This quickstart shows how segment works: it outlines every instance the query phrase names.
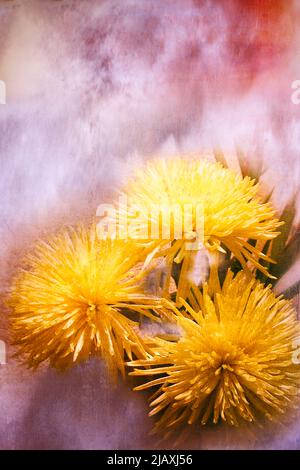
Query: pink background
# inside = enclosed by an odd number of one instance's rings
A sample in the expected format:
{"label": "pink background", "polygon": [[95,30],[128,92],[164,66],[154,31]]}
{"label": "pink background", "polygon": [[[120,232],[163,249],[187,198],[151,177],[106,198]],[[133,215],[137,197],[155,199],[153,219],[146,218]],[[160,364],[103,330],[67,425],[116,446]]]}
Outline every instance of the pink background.
{"label": "pink background", "polygon": [[[238,146],[247,156],[250,167],[262,160],[266,171],[264,177],[266,189],[275,184],[274,203],[280,209],[299,187],[300,107],[291,102],[292,82],[300,78],[299,2],[286,0],[116,0],[14,1],[0,1],[0,77],[7,85],[7,105],[0,105],[0,188],[1,193],[0,256],[2,302],[5,297],[11,278],[25,251],[36,237],[49,233],[61,225],[89,219],[95,215],[98,204],[111,199],[136,164],[157,154],[210,152],[217,146],[234,156]],[[160,443],[148,436],[152,421],[147,418],[146,395],[134,393],[128,385],[121,383],[114,388],[110,386],[102,362],[95,359],[62,375],[45,367],[33,374],[13,359],[13,349],[8,348],[7,365],[0,365],[0,449],[46,449],[103,448],[112,449],[170,447],[171,443]],[[187,443],[186,448],[300,448],[300,430],[296,415],[293,424],[278,432],[271,428],[262,434],[252,436],[228,433],[222,429],[204,429]],[[8,342],[7,311],[3,301],[0,325],[0,339]],[[278,291],[298,280],[298,262],[280,283]]]}

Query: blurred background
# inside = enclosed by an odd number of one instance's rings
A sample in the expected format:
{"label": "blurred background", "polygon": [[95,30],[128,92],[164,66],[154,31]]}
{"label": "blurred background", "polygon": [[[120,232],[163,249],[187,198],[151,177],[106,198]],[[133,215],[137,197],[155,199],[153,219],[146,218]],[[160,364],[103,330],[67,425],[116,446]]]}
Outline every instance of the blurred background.
{"label": "blurred background", "polygon": [[[238,148],[244,153],[249,171],[262,167],[264,191],[274,188],[273,203],[280,211],[293,196],[296,201],[295,223],[299,222],[300,152],[300,106],[292,102],[292,83],[300,78],[300,2],[295,0],[1,0],[0,5],[0,79],[6,84],[6,104],[0,104],[0,255],[1,297],[0,340],[8,342],[7,310],[3,301],[12,276],[24,253],[35,239],[55,230],[63,224],[89,220],[95,216],[97,205],[112,199],[136,165],[157,155],[182,154],[210,154],[216,147],[227,153],[234,167]],[[45,367],[33,373],[13,359],[14,349],[7,347],[7,364],[0,365],[0,449],[133,449],[170,447],[171,443],[161,443],[149,436],[151,421],[147,416],[147,395],[133,393],[128,384],[110,385],[102,361],[93,360],[62,375]],[[300,448],[300,418],[295,417],[294,423],[278,432],[271,428],[262,434],[242,436],[222,429],[204,429],[184,446],[188,448],[210,449],[215,448]],[[285,290],[300,279],[297,259],[289,272],[279,283],[278,290]]]}

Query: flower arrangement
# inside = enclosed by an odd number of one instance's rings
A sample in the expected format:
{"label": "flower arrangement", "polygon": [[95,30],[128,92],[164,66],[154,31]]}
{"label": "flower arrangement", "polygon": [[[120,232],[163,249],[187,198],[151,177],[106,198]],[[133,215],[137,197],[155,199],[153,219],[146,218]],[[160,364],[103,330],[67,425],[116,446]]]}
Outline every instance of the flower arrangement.
{"label": "flower arrangement", "polygon": [[138,321],[128,318],[128,312],[149,316],[155,320],[155,314],[162,307],[160,299],[143,293],[142,281],[146,271],[142,269],[137,271],[136,267],[146,256],[144,248],[131,241],[113,240],[98,240],[96,226],[89,228],[66,229],[46,242],[39,242],[32,253],[24,260],[24,266],[17,275],[9,303],[13,309],[11,320],[13,343],[18,346],[18,354],[25,358],[29,367],[36,367],[42,362],[49,359],[52,366],[60,369],[64,369],[93,355],[100,355],[105,358],[111,371],[118,369],[125,375],[124,360],[124,351],[129,359],[133,354],[138,357],[146,357],[146,347],[142,337],[137,333]]}
{"label": "flower arrangement", "polygon": [[182,334],[178,341],[156,338],[152,339],[152,355],[146,359],[131,361],[129,365],[135,367],[133,375],[149,377],[160,377],[135,388],[141,390],[160,386],[151,401],[151,415],[162,414],[154,430],[168,430],[182,423],[192,425],[198,422],[203,425],[210,421],[216,425],[220,419],[231,425],[238,426],[242,420],[252,422],[264,416],[271,420],[296,403],[293,399],[298,395],[299,377],[299,365],[293,363],[293,345],[299,336],[299,327],[296,315],[291,303],[281,298],[277,298],[272,291],[270,285],[266,287],[255,279],[249,280],[244,272],[240,271],[236,276],[229,270],[224,281],[223,286],[210,294],[211,288],[206,282],[201,290],[195,286],[188,301],[183,301],[184,311],[172,307]]}
{"label": "flower arrangement", "polygon": [[[216,162],[194,159],[153,160],[134,175],[122,192],[134,208],[140,208],[140,235],[133,240],[99,239],[95,226],[63,230],[50,240],[39,242],[25,260],[15,279],[9,301],[12,338],[18,354],[32,368],[48,360],[51,366],[64,369],[93,355],[101,356],[115,375],[118,369],[124,377],[129,367],[131,374],[147,379],[135,390],[156,389],[150,401],[150,415],[158,415],[154,432],[171,432],[179,428],[223,422],[237,427],[244,422],[259,423],[265,419],[274,420],[297,405],[300,379],[300,364],[295,358],[295,347],[300,341],[299,321],[290,300],[275,295],[272,289],[275,281],[289,266],[296,250],[296,237],[292,230],[293,201],[284,211],[280,222],[270,202],[260,195],[259,175],[246,175],[244,163],[240,157],[240,174],[227,167],[224,155],[216,151]],[[140,328],[140,317],[163,325],[166,319],[178,328],[178,335],[151,335]],[[160,217],[154,240],[148,233],[153,219],[152,204],[169,210],[169,227]],[[149,292],[148,280],[160,260],[164,268],[160,291]],[[178,235],[177,229],[187,205],[190,209],[189,228]],[[207,279],[198,279],[193,275],[205,257],[207,261]],[[118,230],[123,231],[128,209],[124,205],[118,213]],[[201,225],[197,224],[196,215],[201,208]]]}

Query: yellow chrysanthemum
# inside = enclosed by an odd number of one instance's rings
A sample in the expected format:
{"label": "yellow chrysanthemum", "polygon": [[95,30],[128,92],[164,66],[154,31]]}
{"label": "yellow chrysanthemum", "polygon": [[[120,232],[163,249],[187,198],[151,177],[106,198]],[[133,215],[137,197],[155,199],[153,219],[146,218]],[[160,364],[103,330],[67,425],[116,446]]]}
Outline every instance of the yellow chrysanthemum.
{"label": "yellow chrysanthemum", "polygon": [[156,375],[160,377],[137,387],[137,391],[156,386],[159,386],[151,402],[152,410],[150,415],[161,414],[154,430],[171,430],[178,425],[187,423],[191,425],[204,424],[209,422],[218,423],[220,419],[236,427],[243,422],[252,422],[261,418],[267,418],[271,420],[294,405],[299,392],[300,378],[300,367],[295,348],[299,338],[299,324],[290,302],[275,296],[270,287],[266,287],[254,279],[250,281],[241,270],[234,279],[232,272],[228,271],[223,286],[212,299],[207,283],[201,292],[197,287],[192,290],[189,304],[183,301],[186,311],[182,313],[173,307],[182,335],[178,342],[159,338],[152,338],[152,357],[144,360],[131,361],[128,365],[140,368],[134,370],[133,375],[150,377]]}
{"label": "yellow chrysanthemum", "polygon": [[161,308],[159,299],[144,295],[142,285],[144,270],[137,270],[136,264],[145,260],[145,249],[131,241],[113,240],[98,240],[95,227],[66,230],[53,237],[49,242],[38,242],[34,252],[27,256],[24,267],[16,278],[9,303],[12,308],[10,319],[14,344],[18,346],[19,353],[27,358],[29,366],[36,367],[43,361],[49,359],[52,366],[63,369],[92,355],[101,355],[106,359],[112,371],[118,369],[124,374],[123,356],[125,351],[128,357],[145,357],[145,346],[137,331],[137,322],[125,316],[128,311],[151,316],[151,309]]}
{"label": "yellow chrysanthemum", "polygon": [[[176,158],[171,160],[158,159],[150,162],[136,173],[122,194],[125,202],[121,207],[119,218],[119,228],[122,235],[127,229],[127,234],[141,239],[146,238],[153,242],[153,252],[165,255],[169,266],[174,262],[183,262],[181,280],[183,281],[186,273],[193,268],[193,254],[204,246],[211,251],[227,249],[237,258],[245,269],[247,261],[267,275],[267,271],[259,262],[259,258],[272,261],[261,252],[261,247],[248,242],[250,238],[262,244],[268,240],[274,239],[279,233],[275,231],[281,224],[275,217],[275,212],[269,203],[263,203],[258,194],[258,185],[249,177],[242,178],[232,170],[225,168],[219,163],[202,160]],[[135,215],[137,229],[135,234],[132,228]],[[160,208],[160,216],[156,214]]]}

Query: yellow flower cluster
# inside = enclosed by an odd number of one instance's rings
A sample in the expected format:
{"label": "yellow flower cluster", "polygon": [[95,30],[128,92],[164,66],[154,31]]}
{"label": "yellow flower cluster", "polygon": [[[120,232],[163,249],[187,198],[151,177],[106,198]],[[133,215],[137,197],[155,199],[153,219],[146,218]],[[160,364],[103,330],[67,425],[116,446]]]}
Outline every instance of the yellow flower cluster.
{"label": "yellow flower cluster", "polygon": [[[159,416],[154,430],[174,430],[180,425],[196,425],[224,421],[233,426],[266,418],[271,420],[296,405],[299,393],[300,367],[294,360],[294,346],[299,340],[299,323],[290,302],[274,294],[270,285],[265,285],[255,278],[259,271],[268,277],[267,263],[274,262],[265,248],[278,234],[279,221],[272,206],[260,199],[258,183],[248,177],[242,177],[220,164],[203,160],[176,158],[172,160],[154,160],[136,173],[121,194],[128,199],[130,207],[140,208],[141,233],[151,233],[154,206],[169,210],[170,219],[160,219],[155,240],[150,235],[132,240],[99,239],[95,226],[63,230],[49,240],[39,242],[26,258],[15,279],[9,301],[12,338],[18,353],[32,368],[48,360],[52,366],[63,369],[94,355],[104,358],[110,371],[125,374],[126,366],[134,367],[132,374],[151,378],[135,389],[141,390],[154,387],[156,391],[151,400],[152,414]],[[191,274],[199,262],[198,252],[206,252],[209,260],[213,253],[222,252],[229,263],[226,276],[219,275],[220,260],[211,265],[208,281],[197,285]],[[146,336],[139,327],[141,316],[163,323],[166,317],[176,325],[181,333],[175,338]],[[147,285],[156,260],[163,260],[166,270],[162,294],[151,293]],[[190,211],[189,228],[179,236],[177,229],[188,206]],[[128,208],[124,206],[119,211],[119,229],[123,232]],[[239,272],[235,275],[230,267],[238,262]],[[201,228],[196,216],[201,208]],[[171,291],[171,283],[176,286],[175,298]]]}
{"label": "yellow flower cluster", "polygon": [[254,279],[250,281],[242,270],[234,278],[232,272],[228,271],[222,289],[215,294],[215,302],[209,294],[208,284],[204,284],[202,293],[199,288],[192,289],[193,304],[183,301],[186,309],[182,312],[174,307],[174,313],[178,318],[177,322],[182,331],[182,336],[177,342],[153,337],[151,358],[133,361],[128,364],[136,368],[132,375],[149,377],[161,376],[135,388],[141,390],[156,386],[160,387],[151,403],[152,408],[151,415],[162,414],[155,429],[168,429],[182,423],[194,424],[198,422],[203,425],[210,421],[216,424],[220,419],[237,427],[243,420],[251,422],[261,417],[272,419],[274,415],[282,413],[293,403],[299,389],[299,365],[292,363],[293,345],[299,337],[299,327],[295,312],[289,302],[280,298],[276,298],[270,287],[266,287]]}
{"label": "yellow flower cluster", "polygon": [[[255,181],[247,176],[243,178],[232,170],[225,168],[219,163],[202,160],[176,158],[168,160],[155,160],[148,163],[145,168],[136,172],[122,193],[127,199],[126,207],[121,208],[119,220],[122,225],[121,230],[126,230],[123,221],[127,221],[128,207],[137,208],[140,215],[138,221],[141,234],[148,233],[150,239],[144,240],[151,243],[153,252],[157,255],[163,254],[169,268],[167,274],[168,278],[165,284],[165,293],[168,289],[173,265],[182,263],[181,276],[178,286],[177,298],[186,296],[188,275],[193,270],[197,253],[203,245],[209,253],[230,251],[245,270],[249,272],[249,263],[267,276],[272,277],[260,261],[273,262],[262,250],[264,243],[275,238],[280,233],[276,230],[281,224],[275,216],[275,212],[270,203],[263,203],[258,193],[259,188]],[[153,220],[154,207],[161,216],[159,221]],[[153,225],[156,230],[156,239],[152,239]]]}
{"label": "yellow flower cluster", "polygon": [[146,346],[138,331],[138,321],[129,318],[128,312],[154,317],[155,312],[161,308],[161,299],[145,295],[143,289],[144,270],[137,271],[136,266],[146,255],[145,248],[131,241],[113,240],[98,240],[96,227],[86,228],[64,230],[47,242],[39,242],[35,248],[34,252],[29,254],[24,261],[24,266],[16,278],[9,304],[13,307],[11,318],[11,327],[14,343],[18,346],[20,354],[27,358],[29,366],[35,367],[49,358],[51,366],[63,369],[92,355],[103,356],[112,370],[116,367],[124,374],[124,350],[128,356],[146,357]]}

